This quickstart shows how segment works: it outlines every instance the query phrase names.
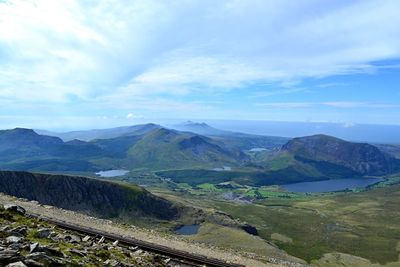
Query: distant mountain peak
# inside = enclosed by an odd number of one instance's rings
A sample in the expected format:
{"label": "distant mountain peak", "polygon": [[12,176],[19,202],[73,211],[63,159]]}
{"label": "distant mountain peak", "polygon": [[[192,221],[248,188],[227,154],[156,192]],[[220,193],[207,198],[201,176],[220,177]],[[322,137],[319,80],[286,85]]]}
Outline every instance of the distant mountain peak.
{"label": "distant mountain peak", "polygon": [[18,127],[10,130],[7,131],[14,133],[18,133],[31,134],[38,135],[34,130],[26,128],[22,128]]}
{"label": "distant mountain peak", "polygon": [[203,122],[194,122],[189,120],[187,121],[182,123],[181,125],[184,126],[189,126],[193,127],[193,126],[197,127],[195,126],[208,127],[212,127],[207,124]]}

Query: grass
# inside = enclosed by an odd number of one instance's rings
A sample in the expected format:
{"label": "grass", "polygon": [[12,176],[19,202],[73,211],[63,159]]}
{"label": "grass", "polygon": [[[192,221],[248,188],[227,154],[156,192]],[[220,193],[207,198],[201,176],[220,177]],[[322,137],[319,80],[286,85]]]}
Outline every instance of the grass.
{"label": "grass", "polygon": [[[261,197],[252,204],[244,204],[223,200],[212,192],[201,196],[192,194],[163,191],[163,196],[202,207],[222,211],[241,221],[246,222],[256,227],[261,238],[274,243],[280,248],[292,255],[310,262],[316,262],[324,257],[319,266],[326,266],[322,263],[327,260],[326,264],[331,264],[333,257],[331,253],[342,253],[337,257],[346,262],[355,262],[361,266],[363,262],[369,262],[383,264],[394,262],[399,266],[400,243],[400,211],[399,207],[400,195],[400,177],[394,176],[384,182],[371,187],[364,191],[317,194],[295,194],[279,191],[278,187],[242,188],[241,192],[253,197],[258,193]],[[211,228],[205,228],[198,238],[202,242],[216,242],[218,237],[220,246],[230,246],[238,241],[235,233],[226,234],[218,236],[218,229],[214,226]],[[251,246],[252,239],[242,239],[239,244],[245,250],[250,250],[261,255],[268,255]],[[280,197],[288,194],[292,197]],[[206,184],[206,188],[212,187]]]}
{"label": "grass", "polygon": [[246,192],[246,195],[251,197],[263,199],[266,198],[296,198],[303,197],[303,194],[299,194],[287,192],[274,191],[258,189],[251,189]]}
{"label": "grass", "polygon": [[250,235],[243,231],[243,230],[230,227],[226,227],[214,224],[208,223],[204,223],[200,228],[198,234],[188,237],[188,239],[199,242],[208,244],[214,246],[222,247],[235,250],[242,251],[251,251],[256,253],[260,255],[268,255],[270,256],[283,254],[273,246],[269,244],[262,239],[258,237]]}
{"label": "grass", "polygon": [[203,190],[203,191],[212,192],[223,192],[223,190],[218,188],[213,184],[209,183],[205,183],[203,184],[197,185],[197,188],[199,188]]}
{"label": "grass", "polygon": [[396,249],[397,243],[400,238],[400,212],[399,208],[400,186],[396,185],[357,193],[341,193],[311,196],[303,199],[268,199],[261,201],[256,205],[241,205],[224,202],[216,203],[216,207],[257,227],[261,236],[267,240],[271,240],[271,234],[280,233],[292,239],[293,243],[284,243],[278,242],[279,247],[291,254],[309,261],[321,258],[323,254],[335,251],[356,255],[370,260],[374,262],[385,263],[398,260],[399,253]]}

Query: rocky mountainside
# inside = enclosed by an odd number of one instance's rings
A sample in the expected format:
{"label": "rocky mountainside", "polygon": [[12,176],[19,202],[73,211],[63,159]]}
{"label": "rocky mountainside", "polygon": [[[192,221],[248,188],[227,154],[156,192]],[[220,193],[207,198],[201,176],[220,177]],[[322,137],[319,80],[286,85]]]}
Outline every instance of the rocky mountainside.
{"label": "rocky mountainside", "polygon": [[6,207],[0,206],[0,266],[13,267],[61,266],[118,266],[122,267],[139,266],[180,266],[180,264],[169,258],[158,254],[146,252],[136,247],[131,247],[121,246],[118,241],[108,241],[103,237],[83,236],[79,233],[72,231],[67,231],[45,222],[32,218],[25,217],[23,208],[11,205],[7,205]]}
{"label": "rocky mountainside", "polygon": [[154,219],[169,220],[176,219],[179,215],[179,210],[170,202],[164,199],[160,198],[137,186],[129,184],[117,183],[89,178],[73,176],[42,174],[23,172],[0,171],[0,192],[30,200],[35,200],[41,203],[77,211],[105,218],[119,218],[127,220],[139,217],[149,217]]}
{"label": "rocky mountainside", "polygon": [[398,160],[391,156],[384,153],[375,146],[365,143],[355,143],[349,142],[333,137],[325,135],[315,135],[306,137],[296,138],[293,139],[283,146],[282,150],[290,153],[300,160],[310,160],[316,162],[326,162],[348,168],[362,175],[381,175],[388,174],[396,170],[398,165]]}

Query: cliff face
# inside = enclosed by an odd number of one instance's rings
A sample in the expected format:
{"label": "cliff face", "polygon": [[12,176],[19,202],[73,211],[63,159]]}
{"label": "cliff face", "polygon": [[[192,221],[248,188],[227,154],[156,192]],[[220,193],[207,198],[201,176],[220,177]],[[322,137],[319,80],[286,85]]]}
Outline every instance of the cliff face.
{"label": "cliff face", "polygon": [[295,138],[293,139],[283,146],[283,150],[287,151],[299,158],[300,158],[322,162],[322,161],[344,166],[363,175],[381,175],[390,173],[397,168],[397,160],[381,151],[376,147],[372,145],[364,143],[353,143],[329,136],[323,135],[314,135],[314,136]]}
{"label": "cliff face", "polygon": [[134,185],[122,184],[82,177],[30,173],[26,172],[0,171],[0,192],[19,197],[37,201],[41,203],[67,209],[83,212],[105,218],[117,217],[126,218],[134,218],[138,216],[150,217],[160,219],[170,220],[179,216],[179,211],[171,202],[153,195],[147,191]]}

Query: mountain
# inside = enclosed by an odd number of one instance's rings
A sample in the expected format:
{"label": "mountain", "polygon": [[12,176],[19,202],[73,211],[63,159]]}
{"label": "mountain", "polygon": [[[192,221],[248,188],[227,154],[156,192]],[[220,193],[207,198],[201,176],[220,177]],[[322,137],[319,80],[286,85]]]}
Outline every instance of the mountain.
{"label": "mountain", "polygon": [[101,156],[102,152],[100,148],[92,144],[75,140],[65,143],[60,138],[42,135],[38,134],[30,129],[16,128],[11,130],[4,130],[0,131],[0,167],[4,169],[25,170],[40,170],[63,171],[73,169],[79,171],[91,169],[96,170],[95,166],[87,160],[88,158]]}
{"label": "mountain", "polygon": [[32,156],[44,154],[51,154],[61,146],[63,145],[63,141],[56,137],[45,136],[41,136],[34,132],[33,130],[21,128],[16,128],[12,130],[0,130],[0,154],[3,156],[8,156],[11,154],[17,154],[27,156]]}
{"label": "mountain", "polygon": [[178,124],[170,126],[170,128],[181,131],[190,132],[202,135],[210,135],[214,136],[225,135],[231,134],[231,132],[222,130],[212,127],[209,125],[203,122],[204,123],[199,123],[191,121],[187,121],[180,124]]}
{"label": "mountain", "polygon": [[87,171],[91,172],[113,168],[157,170],[161,169],[198,168],[210,168],[221,167],[225,165],[238,166],[249,158],[242,151],[233,147],[228,147],[224,143],[205,136],[187,132],[182,132],[153,125],[142,125],[131,128],[136,130],[125,135],[107,139],[96,139],[89,142],[74,139],[66,142],[57,137],[52,137],[38,134],[30,129],[18,129],[0,131],[0,159],[0,168],[11,170],[59,171]]}
{"label": "mountain", "polygon": [[[224,181],[229,177],[243,184],[266,185],[340,178],[360,177],[370,175],[380,176],[400,171],[399,160],[370,144],[350,142],[326,135],[318,135],[296,138],[288,141],[287,139],[235,133],[220,136],[204,135],[165,128],[152,124],[133,126],[130,132],[121,136],[105,139],[95,139],[88,142],[75,139],[65,142],[59,138],[41,135],[29,129],[17,129],[0,131],[0,168],[8,170],[92,172],[110,169],[118,169],[152,171],[174,171],[185,170],[185,172],[172,176],[184,176],[189,174],[195,178],[208,176],[208,181],[212,182],[212,176]],[[203,172],[194,172],[191,170],[208,170],[207,175]],[[220,169],[225,166],[234,167],[234,170]],[[204,123],[196,126],[208,128]],[[215,172],[211,170],[219,168]]]}
{"label": "mountain", "polygon": [[315,135],[307,137],[294,138],[282,147],[282,150],[294,155],[295,158],[305,162],[309,161],[330,163],[348,168],[362,175],[383,175],[391,173],[397,168],[398,161],[393,157],[388,154],[384,153],[375,146],[365,143],[354,143],[345,141],[331,136],[323,135]]}
{"label": "mountain", "polygon": [[38,201],[39,203],[82,212],[93,215],[105,218],[119,218],[128,220],[138,217],[149,217],[154,219],[171,220],[179,217],[179,210],[170,202],[162,198],[158,197],[139,187],[131,184],[117,183],[89,178],[84,177],[60,175],[54,175],[24,172],[6,171],[0,171],[0,192],[14,196]]}
{"label": "mountain", "polygon": [[37,133],[51,136],[55,136],[60,138],[65,141],[70,141],[76,139],[83,141],[90,141],[96,139],[106,139],[113,138],[121,136],[130,135],[141,135],[146,133],[150,131],[162,127],[155,124],[150,123],[148,124],[129,126],[125,126],[113,128],[105,129],[97,129],[81,131],[74,131],[62,133],[59,133],[42,130],[35,130]]}
{"label": "mountain", "polygon": [[182,168],[196,168],[203,167],[207,168],[214,167],[220,167],[225,164],[237,166],[242,161],[247,159],[245,154],[238,150],[229,150],[219,145],[209,138],[204,136],[186,132],[181,132],[164,128],[160,128],[149,133],[136,143],[128,150],[127,155],[128,160],[132,166],[138,166],[156,169],[173,168],[177,169]]}
{"label": "mountain", "polygon": [[257,148],[271,149],[280,147],[286,143],[290,139],[284,137],[268,136],[259,135],[228,131],[218,129],[211,126],[203,122],[199,123],[190,121],[185,122],[180,124],[170,126],[172,128],[181,131],[190,132],[210,137],[216,141],[223,143],[225,146],[241,150],[249,150]]}

